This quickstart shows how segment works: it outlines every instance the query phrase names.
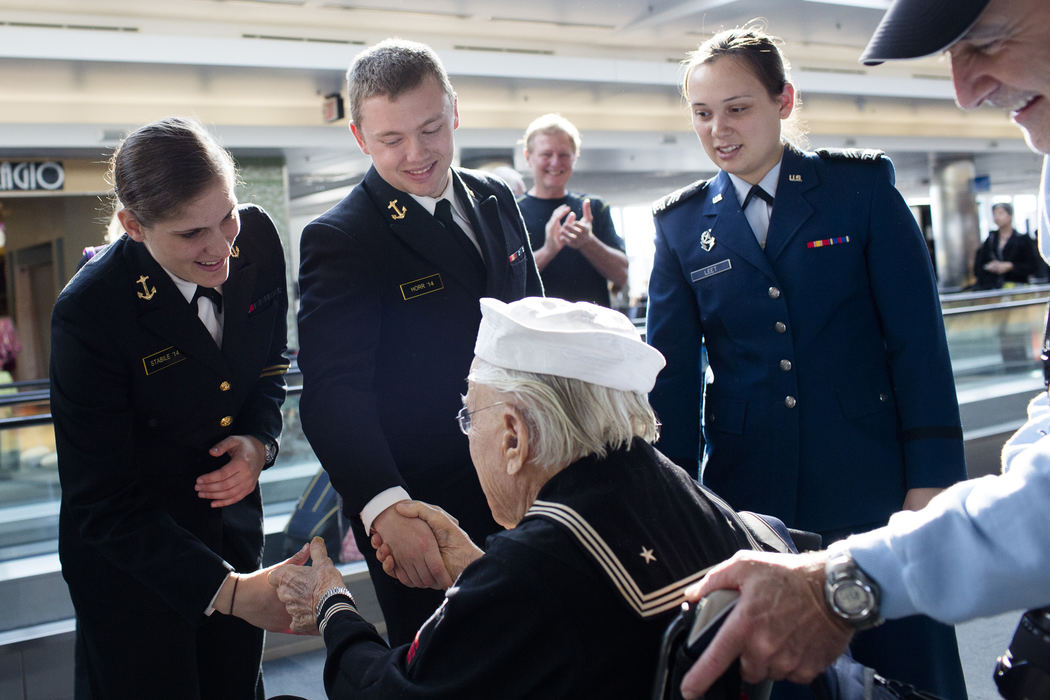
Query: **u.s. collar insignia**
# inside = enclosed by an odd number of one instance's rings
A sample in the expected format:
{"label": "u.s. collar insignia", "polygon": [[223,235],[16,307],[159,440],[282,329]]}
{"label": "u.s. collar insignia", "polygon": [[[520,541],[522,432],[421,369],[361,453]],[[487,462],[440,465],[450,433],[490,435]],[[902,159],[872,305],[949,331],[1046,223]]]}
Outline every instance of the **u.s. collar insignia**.
{"label": "u.s. collar insignia", "polygon": [[715,237],[711,235],[711,229],[708,229],[701,233],[700,244],[704,251],[710,252],[716,243]]}
{"label": "u.s. collar insignia", "polygon": [[802,178],[801,174],[794,173],[796,174],[789,174],[787,179],[791,182],[802,182]]}
{"label": "u.s. collar insignia", "polygon": [[231,249],[230,256],[233,258],[238,258],[239,256],[239,250],[238,246],[234,245],[233,245]]}
{"label": "u.s. collar insignia", "polygon": [[147,287],[148,276],[143,275],[135,282],[142,285],[142,291],[137,291],[137,295],[140,299],[147,300],[152,299],[156,292],[156,287]]}
{"label": "u.s. collar insignia", "polygon": [[723,200],[723,196],[720,192],[719,194],[712,198],[712,204],[716,204]]}
{"label": "u.s. collar insignia", "polygon": [[400,220],[405,218],[407,211],[407,207],[403,207],[399,208],[397,204],[397,199],[396,199],[389,202],[387,208],[393,210],[391,217],[394,220]]}

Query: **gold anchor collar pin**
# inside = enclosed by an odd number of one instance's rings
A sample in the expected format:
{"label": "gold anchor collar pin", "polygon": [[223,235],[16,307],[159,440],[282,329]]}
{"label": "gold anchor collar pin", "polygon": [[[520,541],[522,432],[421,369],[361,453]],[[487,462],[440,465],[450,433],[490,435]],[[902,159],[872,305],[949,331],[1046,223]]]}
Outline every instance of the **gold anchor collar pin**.
{"label": "gold anchor collar pin", "polygon": [[392,210],[391,217],[394,220],[400,220],[404,219],[407,213],[407,206],[398,207],[398,200],[394,199],[389,202],[387,208],[388,209]]}
{"label": "gold anchor collar pin", "polygon": [[156,292],[155,286],[148,286],[147,282],[150,278],[146,275],[142,275],[136,280],[136,284],[142,285],[142,291],[136,291],[138,298],[145,300],[151,300],[154,296]]}

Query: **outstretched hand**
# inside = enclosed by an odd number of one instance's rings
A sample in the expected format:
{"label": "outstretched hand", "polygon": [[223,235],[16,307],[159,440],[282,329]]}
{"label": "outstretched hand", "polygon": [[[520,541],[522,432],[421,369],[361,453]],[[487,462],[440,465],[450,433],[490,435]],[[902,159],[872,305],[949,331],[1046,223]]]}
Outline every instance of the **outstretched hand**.
{"label": "outstretched hand", "polygon": [[430,527],[419,518],[403,516],[396,506],[409,501],[403,501],[387,508],[375,518],[372,525],[373,542],[378,535],[378,541],[386,545],[392,558],[390,562],[380,559],[386,573],[408,587],[445,590],[453,583],[446,571],[435,536]]}
{"label": "outstretched hand", "polygon": [[323,594],[330,589],[344,585],[342,575],[328,556],[324,540],[315,536],[304,550],[312,561],[312,566],[304,566],[306,557],[297,565],[283,565],[269,572],[267,579],[275,598],[279,600],[289,620],[288,626],[294,633],[317,634],[316,606]]}
{"label": "outstretched hand", "polygon": [[[483,555],[483,551],[472,542],[469,537],[458,525],[458,521],[440,508],[416,501],[402,501],[395,506],[398,513],[404,517],[417,519],[429,526],[437,544],[446,575],[444,588],[448,588],[469,564]],[[380,536],[373,535],[372,544],[376,549],[377,557],[388,574],[397,567],[396,557],[390,548]]]}

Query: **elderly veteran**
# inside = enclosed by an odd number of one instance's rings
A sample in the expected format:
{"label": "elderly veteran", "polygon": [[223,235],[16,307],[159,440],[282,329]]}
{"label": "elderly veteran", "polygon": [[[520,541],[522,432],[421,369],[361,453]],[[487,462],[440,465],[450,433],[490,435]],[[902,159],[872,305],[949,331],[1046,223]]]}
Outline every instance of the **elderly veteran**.
{"label": "elderly veteran", "polygon": [[[697,573],[747,545],[747,538],[731,522],[723,504],[652,447],[658,426],[646,396],[664,362],[659,352],[643,343],[629,320],[618,312],[587,303],[529,297],[509,304],[482,298],[482,319],[459,420],[492,515],[507,531],[490,536],[482,553],[443,511],[414,501],[397,505],[400,515],[423,519],[435,534],[451,585],[442,604],[407,646],[390,649],[373,626],[362,618],[319,541],[311,544],[313,567],[286,566],[270,577],[300,632],[319,627],[328,651],[323,681],[330,698],[646,697],[652,684],[662,634],[681,603],[683,589],[701,576]],[[379,542],[379,558],[389,565],[391,553]]]}

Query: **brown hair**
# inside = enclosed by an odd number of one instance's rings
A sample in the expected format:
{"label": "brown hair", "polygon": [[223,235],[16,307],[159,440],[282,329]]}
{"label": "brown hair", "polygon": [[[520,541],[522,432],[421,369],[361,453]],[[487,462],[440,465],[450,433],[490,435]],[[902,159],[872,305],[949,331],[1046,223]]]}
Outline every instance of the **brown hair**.
{"label": "brown hair", "polygon": [[200,194],[217,179],[224,179],[232,187],[236,180],[236,169],[232,158],[199,123],[191,120],[171,117],[145,125],[130,133],[115,151],[111,159],[109,176],[118,203],[131,212],[142,226],[149,227],[162,220],[177,216],[184,205]]}
{"label": "brown hair", "polygon": [[441,60],[431,48],[424,44],[401,39],[391,38],[365,49],[355,57],[347,72],[348,99],[351,119],[354,124],[360,125],[362,104],[365,99],[378,95],[394,99],[420,85],[427,76],[433,76],[451,101],[455,94]]}
{"label": "brown hair", "polygon": [[[689,53],[682,63],[685,68],[681,88],[683,97],[688,101],[688,86],[691,75],[696,67],[713,63],[724,57],[735,59],[755,76],[773,100],[780,95],[790,80],[790,64],[779,49],[780,39],[765,32],[761,22],[756,20],[741,27],[719,32],[701,44],[696,50]],[[801,98],[796,90],[792,115],[782,124],[782,132],[788,140],[798,143],[804,142],[806,129],[798,116],[798,111],[801,106]]]}

